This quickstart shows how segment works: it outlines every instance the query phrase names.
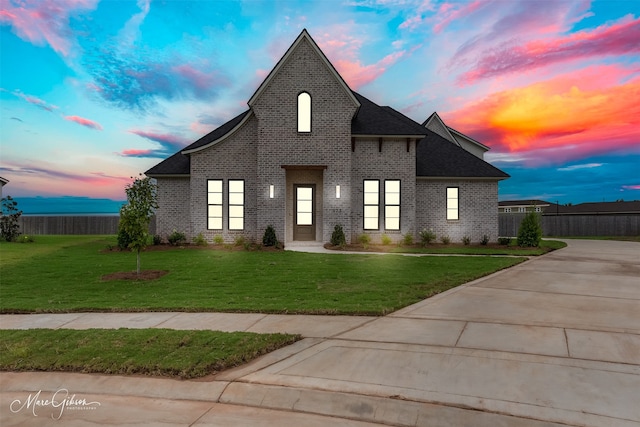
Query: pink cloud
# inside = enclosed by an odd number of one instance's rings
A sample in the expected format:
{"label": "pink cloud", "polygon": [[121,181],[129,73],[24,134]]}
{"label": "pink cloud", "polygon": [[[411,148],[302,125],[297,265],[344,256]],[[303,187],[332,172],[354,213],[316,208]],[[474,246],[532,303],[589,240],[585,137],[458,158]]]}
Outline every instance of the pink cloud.
{"label": "pink cloud", "polygon": [[97,130],[103,130],[102,126],[98,123],[94,121],[74,115],[75,116],[68,116],[64,117],[65,119],[66,120],[74,122],[86,127]]}
{"label": "pink cloud", "polygon": [[465,4],[458,8],[454,5],[449,3],[443,3],[440,7],[436,16],[439,18],[437,23],[433,26],[433,32],[437,34],[442,32],[452,21],[460,20],[473,13],[487,2],[477,0],[471,3]]}
{"label": "pink cloud", "polygon": [[471,70],[461,75],[458,79],[458,84],[469,84],[484,78],[489,78],[508,73],[527,71],[556,63],[592,57],[599,57],[611,55],[622,55],[630,53],[640,52],[640,19],[631,20],[627,18],[622,22],[608,26],[602,26],[590,31],[584,31],[556,39],[532,41],[521,46],[503,46],[494,51],[485,52]]}
{"label": "pink cloud", "polygon": [[379,78],[385,71],[403,58],[409,55],[421,46],[415,46],[410,50],[398,50],[387,55],[373,64],[364,65],[359,58],[359,51],[364,42],[364,40],[351,35],[348,30],[349,25],[337,25],[320,35],[317,40],[319,46],[336,68],[338,72],[352,89],[357,90],[361,87]]}
{"label": "pink cloud", "polygon": [[22,39],[39,46],[47,44],[55,51],[65,57],[70,55],[74,44],[72,31],[69,26],[69,18],[81,10],[94,10],[97,6],[98,0],[67,0],[63,2],[55,0],[25,0],[16,5],[4,0],[0,12],[0,22],[7,23],[13,26],[13,31]]}
{"label": "pink cloud", "polygon": [[27,95],[17,90],[9,92],[5,89],[2,89],[3,92],[7,92],[22,99],[27,102],[38,107],[47,111],[52,112],[58,108],[57,106],[49,104],[45,101],[35,96],[31,95]]}
{"label": "pink cloud", "polygon": [[127,149],[125,150],[124,150],[120,153],[119,154],[125,157],[153,157],[154,153],[154,150],[146,149]]}
{"label": "pink cloud", "polygon": [[640,185],[623,185],[622,188],[626,190],[640,190]]}
{"label": "pink cloud", "polygon": [[174,146],[178,148],[182,148],[188,142],[185,138],[178,136],[170,134],[166,134],[154,132],[139,130],[129,130],[129,132],[147,139],[156,142],[160,143],[161,145]]}
{"label": "pink cloud", "polygon": [[17,162],[11,162],[0,168],[3,174],[13,176],[12,185],[16,187],[18,193],[31,194],[33,187],[38,189],[37,194],[101,197],[114,198],[121,198],[124,193],[124,186],[132,181],[130,176],[115,176],[100,172],[75,173],[60,169],[45,162],[32,161],[28,164]]}
{"label": "pink cloud", "polygon": [[640,139],[640,105],[637,101],[640,97],[640,78],[630,78],[634,73],[617,66],[599,66],[577,72],[570,76],[565,76],[527,86],[494,93],[476,102],[469,104],[458,110],[443,114],[443,118],[451,126],[469,135],[500,152],[526,153],[530,163],[545,161],[558,162],[578,159],[615,150],[635,150]]}

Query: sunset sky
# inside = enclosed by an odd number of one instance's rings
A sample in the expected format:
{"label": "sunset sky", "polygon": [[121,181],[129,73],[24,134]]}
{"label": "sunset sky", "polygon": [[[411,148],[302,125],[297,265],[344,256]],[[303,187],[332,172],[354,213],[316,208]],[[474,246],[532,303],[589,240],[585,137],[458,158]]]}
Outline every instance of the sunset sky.
{"label": "sunset sky", "polygon": [[60,197],[125,200],[124,187],[135,176],[245,110],[250,96],[305,27],[352,89],[382,105],[389,105],[421,123],[435,110],[452,127],[492,148],[485,159],[513,176],[499,185],[499,200],[534,199],[572,203],[640,199],[640,0],[546,1],[331,0],[316,1],[40,0],[0,0],[0,176],[10,181],[2,193],[19,199],[39,196],[60,202]]}

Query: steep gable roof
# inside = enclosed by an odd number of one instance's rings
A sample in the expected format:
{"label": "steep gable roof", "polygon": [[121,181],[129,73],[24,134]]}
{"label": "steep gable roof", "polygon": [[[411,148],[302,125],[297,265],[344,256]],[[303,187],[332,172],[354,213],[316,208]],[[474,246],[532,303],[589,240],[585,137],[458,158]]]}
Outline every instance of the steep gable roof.
{"label": "steep gable roof", "polygon": [[261,95],[274,77],[286,62],[298,46],[302,41],[307,41],[316,53],[321,59],[344,90],[346,94],[353,102],[356,107],[361,106],[351,90],[346,83],[309,34],[306,29],[303,29],[301,33],[278,62],[248,101],[248,104],[251,108]]}
{"label": "steep gable roof", "polygon": [[360,94],[353,92],[354,96],[360,101],[361,107],[352,121],[351,131],[353,136],[396,136],[421,138],[426,135],[425,129],[417,123],[399,112],[389,107],[381,107]]}
{"label": "steep gable roof", "polygon": [[426,128],[427,136],[418,143],[416,154],[416,173],[418,177],[449,178],[486,178],[502,180],[510,177],[506,173],[468,152],[459,146],[453,144],[441,136]]}
{"label": "steep gable roof", "polygon": [[222,125],[183,149],[181,153],[188,154],[203,149],[220,142],[227,137],[232,135],[250,116],[251,110],[247,110]]}
{"label": "steep gable roof", "polygon": [[449,130],[449,128],[440,117],[437,112],[433,112],[421,125],[425,127],[438,134],[447,140],[456,145],[461,146],[459,142],[457,141]]}

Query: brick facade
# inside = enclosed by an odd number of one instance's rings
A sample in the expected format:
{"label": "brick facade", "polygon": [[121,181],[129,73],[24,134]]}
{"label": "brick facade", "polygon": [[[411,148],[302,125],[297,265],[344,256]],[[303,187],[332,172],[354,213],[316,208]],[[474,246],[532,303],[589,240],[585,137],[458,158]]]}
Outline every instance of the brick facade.
{"label": "brick facade", "polygon": [[[304,31],[249,101],[250,110],[233,129],[219,134],[208,143],[189,150],[190,165],[183,178],[157,176],[159,189],[158,232],[165,237],[175,229],[185,233],[189,239],[201,233],[210,243],[219,235],[226,242],[233,242],[239,235],[250,241],[260,242],[267,226],[272,225],[279,240],[287,243],[294,240],[295,205],[294,187],[299,184],[312,184],[315,188],[315,241],[329,242],[335,225],[342,226],[348,241],[356,240],[363,233],[369,234],[374,242],[380,241],[383,234],[398,242],[408,233],[417,238],[420,230],[432,228],[438,237],[448,235],[454,243],[467,236],[474,242],[481,240],[485,233],[494,241],[498,233],[497,180],[431,179],[417,178],[416,150],[416,135],[422,138],[427,131],[399,113],[374,104],[377,114],[408,124],[409,133],[386,134],[382,136],[353,133],[354,116],[365,100],[371,112],[371,102],[352,93]],[[207,182],[210,178],[223,180],[223,226],[221,230],[207,230]],[[231,178],[244,180],[244,230],[229,231],[228,182]],[[364,230],[364,180],[379,180],[379,230]],[[400,180],[400,230],[385,230],[385,180]],[[307,92],[311,98],[311,132],[298,132],[298,94]],[[446,186],[459,187],[460,220],[446,221]],[[340,186],[340,197],[336,193],[336,186]]]}
{"label": "brick facade", "polygon": [[[497,212],[498,200],[497,181],[452,180],[428,179],[418,179],[416,186],[416,215],[417,233],[424,229],[433,231],[436,235],[438,240],[444,235],[448,235],[453,243],[460,243],[463,237],[469,237],[473,243],[479,243],[486,234],[491,241],[496,241],[498,236],[498,216]],[[446,211],[447,201],[446,191],[447,187],[459,187],[459,220],[447,221]]]}

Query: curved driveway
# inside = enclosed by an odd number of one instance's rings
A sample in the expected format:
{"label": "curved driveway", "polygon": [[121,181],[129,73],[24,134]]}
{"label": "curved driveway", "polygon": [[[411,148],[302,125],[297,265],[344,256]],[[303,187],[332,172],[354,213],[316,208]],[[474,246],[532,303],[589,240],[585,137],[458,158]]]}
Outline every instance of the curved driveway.
{"label": "curved driveway", "polygon": [[[583,425],[594,426],[638,426],[640,422],[640,243],[570,240],[568,247],[454,289],[382,318],[347,319],[332,335],[318,334],[268,355],[248,365],[221,374],[206,382],[41,373],[2,373],[0,423],[4,426],[42,422],[28,414],[10,414],[6,409],[11,400],[41,389],[50,392],[62,387],[102,403],[99,409],[64,414],[68,423],[80,425],[86,422],[116,425],[140,422],[173,425],[354,425],[387,424],[405,426],[495,425],[526,426]],[[273,331],[294,331],[296,322],[293,316],[290,321],[273,322]]]}

